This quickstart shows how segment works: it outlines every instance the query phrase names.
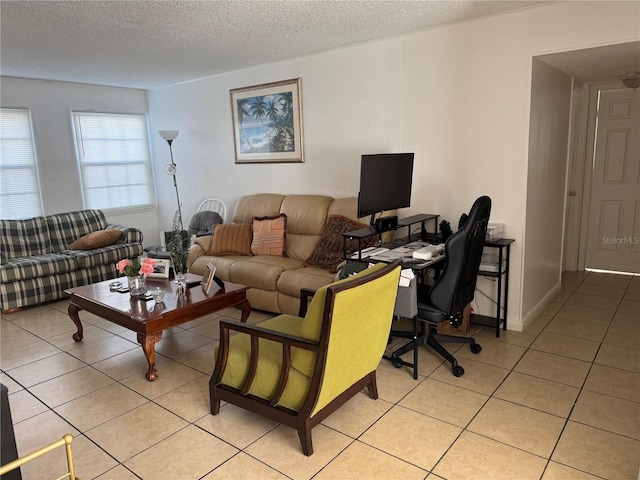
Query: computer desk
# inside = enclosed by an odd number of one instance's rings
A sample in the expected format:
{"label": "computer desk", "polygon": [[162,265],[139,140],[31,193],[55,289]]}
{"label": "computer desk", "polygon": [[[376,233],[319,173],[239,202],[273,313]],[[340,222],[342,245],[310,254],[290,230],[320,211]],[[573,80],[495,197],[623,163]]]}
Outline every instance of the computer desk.
{"label": "computer desk", "polygon": [[[506,332],[507,324],[509,280],[510,246],[516,240],[507,238],[497,240],[485,241],[485,248],[498,249],[498,261],[495,270],[480,269],[479,276],[496,279],[497,285],[496,299],[492,299],[496,306],[496,312],[494,316],[486,315],[472,314],[470,323],[495,328],[495,336],[500,337],[500,325]],[[438,231],[438,214],[420,214],[400,220],[397,227],[388,231],[398,230],[408,226],[407,236],[389,243],[380,245],[390,249],[407,244],[418,239],[428,240],[437,237]],[[343,257],[348,261],[368,261],[368,258],[361,258],[362,242],[365,238],[378,234],[380,243],[384,232],[377,232],[369,228],[359,230],[343,233]],[[439,271],[444,265],[444,254],[440,257],[435,257],[425,262],[416,263],[411,261],[403,262],[403,268],[411,268],[422,278],[428,268],[436,268],[436,277]],[[347,253],[347,243],[348,239],[356,239],[358,243],[358,256],[354,258],[349,257]],[[421,223],[420,231],[417,235],[411,232],[411,226]],[[434,228],[431,232],[426,229],[426,222],[434,222]],[[373,261],[385,261],[375,257]]]}
{"label": "computer desk", "polygon": [[[377,231],[371,227],[348,232],[342,234],[343,240],[343,258],[348,259],[347,246],[348,240],[352,239],[357,240],[358,244],[357,252],[362,251],[362,243],[364,239],[373,236],[378,236],[378,244],[382,244],[382,235],[389,231],[396,231],[406,227],[408,229],[407,236],[393,242],[396,246],[400,246],[401,239],[406,243],[420,239],[426,240],[431,237],[437,237],[438,233],[438,224],[439,214],[419,214],[413,216],[398,220],[398,226],[382,231]],[[420,230],[418,234],[411,232],[411,227],[416,224],[420,224]],[[427,222],[433,222],[433,230],[428,232],[427,228]]]}

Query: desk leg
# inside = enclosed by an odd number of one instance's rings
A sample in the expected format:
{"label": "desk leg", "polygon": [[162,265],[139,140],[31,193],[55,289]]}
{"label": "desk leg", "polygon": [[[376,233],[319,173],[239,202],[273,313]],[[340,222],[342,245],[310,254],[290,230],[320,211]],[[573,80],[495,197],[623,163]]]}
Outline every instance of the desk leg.
{"label": "desk leg", "polygon": [[241,323],[246,323],[250,314],[251,310],[251,308],[250,304],[248,300],[244,300],[238,307],[242,310],[241,319]]}
{"label": "desk leg", "polygon": [[149,335],[145,335],[141,333],[137,333],[137,339],[142,347],[148,362],[149,367],[147,372],[145,375],[148,381],[156,381],[158,374],[155,364],[155,344],[162,339],[162,331]]}
{"label": "desk leg", "polygon": [[83,309],[78,306],[70,302],[68,309],[68,313],[71,319],[77,327],[77,332],[71,336],[75,342],[80,342],[83,338],[83,327],[81,322],[79,318],[78,312]]}
{"label": "desk leg", "polygon": [[504,319],[503,330],[507,331],[507,315],[508,297],[509,281],[510,259],[510,244],[508,244],[506,248],[506,262],[507,268],[505,272],[504,297],[505,298],[504,303]]}

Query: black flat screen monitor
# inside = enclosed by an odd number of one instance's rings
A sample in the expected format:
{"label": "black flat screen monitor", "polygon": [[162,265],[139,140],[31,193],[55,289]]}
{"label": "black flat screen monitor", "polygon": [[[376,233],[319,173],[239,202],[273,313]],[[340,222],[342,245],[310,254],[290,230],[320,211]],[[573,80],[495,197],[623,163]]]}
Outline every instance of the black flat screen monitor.
{"label": "black flat screen monitor", "polygon": [[374,154],[362,155],[361,159],[360,182],[360,188],[358,200],[358,217],[372,216],[370,222],[373,227],[376,214],[386,210],[393,210],[410,206],[414,153],[390,153],[386,154]]}

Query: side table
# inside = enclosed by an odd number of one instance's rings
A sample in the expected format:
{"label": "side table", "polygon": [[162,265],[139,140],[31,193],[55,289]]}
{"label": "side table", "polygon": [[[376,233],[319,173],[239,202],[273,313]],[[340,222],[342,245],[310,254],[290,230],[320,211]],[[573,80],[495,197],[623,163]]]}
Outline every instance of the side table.
{"label": "side table", "polygon": [[512,239],[502,239],[498,240],[485,242],[485,248],[494,248],[498,250],[498,256],[497,271],[480,270],[479,275],[497,279],[497,293],[495,301],[496,305],[496,313],[495,317],[476,314],[471,315],[471,323],[486,326],[494,327],[496,331],[496,337],[500,337],[500,324],[506,331],[507,325],[509,274],[510,250],[510,246],[516,240]]}

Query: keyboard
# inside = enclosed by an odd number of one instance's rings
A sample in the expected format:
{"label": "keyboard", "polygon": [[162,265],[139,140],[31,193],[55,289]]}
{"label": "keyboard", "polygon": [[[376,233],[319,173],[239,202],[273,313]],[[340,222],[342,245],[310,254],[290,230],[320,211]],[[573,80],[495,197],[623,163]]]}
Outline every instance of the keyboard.
{"label": "keyboard", "polygon": [[439,245],[428,245],[419,249],[414,251],[412,255],[413,257],[418,259],[427,260],[439,255],[444,252],[444,243]]}
{"label": "keyboard", "polygon": [[[363,249],[361,252],[361,258],[367,258],[375,256],[383,253],[389,251],[389,249],[388,248],[380,247],[377,248],[373,247],[368,247],[370,248]],[[359,252],[355,252],[351,257],[351,258],[356,259],[360,258],[359,257]]]}
{"label": "keyboard", "polygon": [[380,247],[378,248],[374,248],[374,249],[363,253],[362,258],[368,257],[372,257],[383,253],[389,251],[389,248]]}

